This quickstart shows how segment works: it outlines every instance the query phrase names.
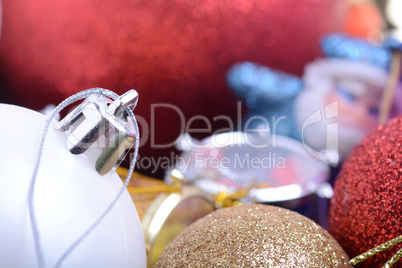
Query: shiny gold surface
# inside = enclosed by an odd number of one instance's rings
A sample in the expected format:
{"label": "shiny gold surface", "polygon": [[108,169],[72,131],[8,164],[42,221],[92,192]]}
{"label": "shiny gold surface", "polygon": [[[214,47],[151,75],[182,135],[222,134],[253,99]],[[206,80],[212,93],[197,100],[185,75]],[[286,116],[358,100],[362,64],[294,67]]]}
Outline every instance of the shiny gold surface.
{"label": "shiny gold surface", "polygon": [[241,206],[220,209],[208,215],[197,221],[182,232],[168,245],[157,262],[155,267],[307,267],[311,268],[336,267],[352,267],[346,254],[341,247],[329,233],[309,219],[289,210],[277,207],[264,205],[243,205]]}
{"label": "shiny gold surface", "polygon": [[[136,206],[142,225],[147,252],[147,257],[148,267],[153,267],[160,255],[168,244],[182,231],[198,219],[206,215],[215,209],[213,197],[192,186],[182,185],[182,179],[181,174],[173,170],[172,175],[172,181],[173,185],[167,185],[162,181],[142,175],[138,173],[134,172],[127,188]],[[127,174],[127,169],[122,168],[118,168],[117,172],[123,180]]]}
{"label": "shiny gold surface", "polygon": [[145,242],[147,249],[148,267],[153,267],[162,252],[169,243],[182,231],[193,222],[214,210],[214,203],[212,199],[196,188],[189,186],[184,186],[181,193],[163,193],[158,196],[147,210],[142,221],[142,226],[144,234]]}

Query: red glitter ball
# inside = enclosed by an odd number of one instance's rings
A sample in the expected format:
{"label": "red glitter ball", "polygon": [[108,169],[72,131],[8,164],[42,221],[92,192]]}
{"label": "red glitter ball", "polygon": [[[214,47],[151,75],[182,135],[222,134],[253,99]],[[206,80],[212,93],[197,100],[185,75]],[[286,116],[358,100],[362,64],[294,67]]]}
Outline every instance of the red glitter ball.
{"label": "red glitter ball", "polygon": [[[366,137],[361,144],[355,148],[343,166],[335,185],[334,195],[331,201],[330,218],[330,232],[352,258],[378,245],[398,236],[402,235],[402,153],[401,149],[402,139],[402,115],[380,126]],[[358,265],[358,267],[379,267],[387,261],[402,245],[397,245],[383,252]],[[402,267],[402,261],[398,261],[393,267]]]}
{"label": "red glitter ball", "polygon": [[[132,88],[138,90],[140,99],[135,111],[141,120],[140,125],[152,132],[142,133],[140,155],[155,157],[168,154],[173,148],[156,149],[150,142],[160,145],[175,142],[183,127],[180,115],[173,109],[159,108],[152,119],[151,104],[164,103],[175,105],[181,110],[186,122],[195,115],[204,115],[212,124],[212,131],[200,135],[209,136],[217,129],[228,128],[228,124],[223,120],[212,120],[218,115],[226,115],[236,121],[236,99],[225,86],[225,74],[231,65],[239,61],[252,61],[299,75],[303,72],[304,65],[320,55],[319,40],[323,34],[341,30],[346,9],[346,0],[171,0],[116,0],[112,1],[82,0],[3,0],[3,26],[0,47],[0,74],[14,98],[20,105],[35,109],[41,109],[48,103],[57,104],[67,97],[81,90],[94,87],[108,88],[120,94]],[[205,129],[205,121],[199,120],[190,127]]]}

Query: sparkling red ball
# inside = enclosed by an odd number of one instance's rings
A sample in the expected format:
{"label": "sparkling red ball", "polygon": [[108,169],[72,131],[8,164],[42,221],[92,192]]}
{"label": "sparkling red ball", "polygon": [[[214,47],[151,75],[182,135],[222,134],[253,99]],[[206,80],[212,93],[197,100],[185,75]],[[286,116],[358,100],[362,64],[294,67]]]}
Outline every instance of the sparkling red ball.
{"label": "sparkling red ball", "polygon": [[[344,164],[335,184],[334,195],[331,201],[330,218],[330,232],[352,258],[378,245],[398,236],[402,235],[402,128],[402,115],[380,126],[368,135],[359,146],[355,147],[352,153]],[[386,251],[375,256],[357,267],[381,267],[402,245],[390,248]],[[402,261],[399,261],[394,267],[402,267]]]}
{"label": "sparkling red ball", "polygon": [[[135,114],[142,116],[151,129],[151,105],[157,103],[168,103],[179,107],[187,121],[191,116],[202,114],[211,120],[217,115],[226,115],[236,119],[236,101],[225,85],[225,73],[232,64],[239,61],[254,61],[277,69],[301,75],[305,64],[320,55],[319,48],[319,39],[323,34],[341,30],[345,9],[345,0],[222,0],[218,1],[184,0],[130,0],[101,1],[61,0],[13,0],[3,2],[3,23],[0,46],[0,75],[18,104],[35,109],[41,109],[48,103],[58,103],[75,92],[92,87],[103,87],[121,93],[131,88],[137,89],[141,97]],[[182,128],[179,115],[172,109],[160,109],[154,120],[155,144],[174,142]],[[151,156],[166,155],[172,148],[158,149],[152,148],[150,137],[140,150],[141,154]],[[212,122],[212,130],[229,127],[223,120]],[[195,122],[194,127],[206,128],[204,122]],[[206,137],[212,133],[203,133]]]}

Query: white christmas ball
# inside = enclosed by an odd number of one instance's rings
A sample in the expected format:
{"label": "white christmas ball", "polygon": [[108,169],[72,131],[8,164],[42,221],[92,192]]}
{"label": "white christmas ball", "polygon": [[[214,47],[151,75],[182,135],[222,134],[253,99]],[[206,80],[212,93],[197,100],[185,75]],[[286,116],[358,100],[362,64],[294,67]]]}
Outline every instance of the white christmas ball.
{"label": "white christmas ball", "polygon": [[[54,267],[65,252],[99,217],[115,197],[123,184],[116,172],[101,176],[96,172],[94,164],[96,159],[91,158],[90,154],[73,155],[67,150],[65,133],[54,130],[54,123],[49,129],[36,182],[34,204],[43,253],[46,267]],[[38,154],[46,117],[34,111],[12,105],[0,104],[0,267],[38,267],[38,260],[36,254],[28,206],[28,192]],[[146,267],[146,258],[145,245],[140,223],[134,204],[126,189],[118,202],[104,219],[68,256],[61,267]]]}

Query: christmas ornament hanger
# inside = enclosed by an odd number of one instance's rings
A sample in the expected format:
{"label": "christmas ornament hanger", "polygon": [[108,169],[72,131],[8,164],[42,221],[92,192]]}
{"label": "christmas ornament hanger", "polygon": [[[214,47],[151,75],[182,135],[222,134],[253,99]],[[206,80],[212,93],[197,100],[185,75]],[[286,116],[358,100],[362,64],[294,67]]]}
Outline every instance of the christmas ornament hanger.
{"label": "christmas ornament hanger", "polygon": [[[138,99],[138,94],[135,90],[131,90],[125,94],[119,96],[112,91],[100,88],[94,88],[82,91],[68,98],[58,105],[49,116],[45,125],[35,168],[32,177],[28,194],[28,207],[39,267],[46,267],[45,259],[45,255],[42,248],[38,224],[36,217],[34,201],[35,197],[35,187],[37,180],[46,139],[49,128],[52,121],[64,108],[73,103],[82,99],[87,98],[86,100],[63,119],[55,128],[67,132],[67,145],[69,149],[73,154],[77,154],[85,152],[88,148],[95,145],[100,145],[95,143],[101,137],[105,137],[104,147],[99,154],[95,167],[99,174],[103,175],[116,168],[121,162],[130,149],[134,146],[134,152],[124,184],[115,197],[105,209],[104,211],[83,234],[76,239],[60,258],[55,267],[60,267],[66,259],[72,252],[102,221],[114,206],[122,195],[129,182],[134,169],[136,157],[137,157],[139,144],[139,133],[137,124],[132,110],[136,106]],[[112,103],[107,98],[114,100]]]}
{"label": "christmas ornament hanger", "polygon": [[96,169],[100,175],[104,175],[118,166],[137,140],[135,126],[135,118],[127,113],[126,109],[133,110],[138,102],[138,94],[135,90],[131,90],[111,102],[104,96],[97,94],[90,95],[85,101],[65,117],[55,128],[62,131],[68,132],[67,141],[67,146],[71,153],[76,154],[84,153],[91,146],[96,142],[100,142],[100,137],[104,135],[106,142],[96,163]]}

